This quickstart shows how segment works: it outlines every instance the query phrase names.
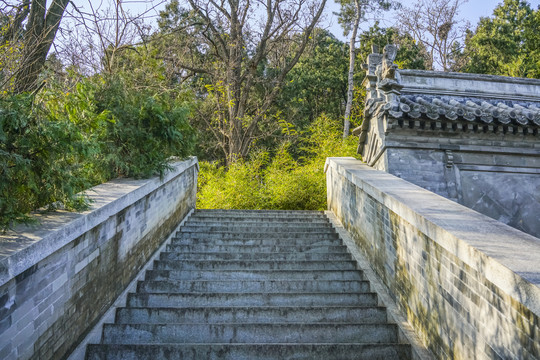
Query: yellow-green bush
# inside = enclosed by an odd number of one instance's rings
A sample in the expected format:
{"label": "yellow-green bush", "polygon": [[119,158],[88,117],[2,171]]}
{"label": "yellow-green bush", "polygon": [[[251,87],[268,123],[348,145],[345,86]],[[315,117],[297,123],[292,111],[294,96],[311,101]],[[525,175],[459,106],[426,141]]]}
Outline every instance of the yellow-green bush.
{"label": "yellow-green bush", "polygon": [[326,188],[324,170],[324,163],[328,156],[355,156],[356,139],[351,137],[345,140],[341,138],[342,131],[340,121],[322,116],[311,125],[309,129],[295,140],[283,143],[271,160],[268,152],[257,152],[250,160],[237,162],[226,169],[215,164],[201,162],[197,204],[197,208],[230,209],[257,209],[322,210],[326,209]]}

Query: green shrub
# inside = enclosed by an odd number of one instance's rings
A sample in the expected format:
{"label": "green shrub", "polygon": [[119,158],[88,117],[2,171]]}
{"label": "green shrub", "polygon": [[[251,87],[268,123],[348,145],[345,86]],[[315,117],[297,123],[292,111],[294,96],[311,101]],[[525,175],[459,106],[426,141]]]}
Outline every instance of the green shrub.
{"label": "green shrub", "polygon": [[56,89],[45,91],[37,97],[26,95],[11,96],[6,94],[0,98],[0,229],[6,229],[15,223],[28,220],[29,212],[45,206],[49,208],[60,205],[69,209],[83,209],[87,204],[85,197],[77,194],[91,186],[118,177],[146,177],[163,174],[168,168],[171,157],[183,158],[193,153],[195,134],[187,121],[188,107],[174,97],[163,94],[156,96],[143,89],[133,89],[119,76],[106,79],[97,76],[80,81],[74,92],[68,94]]}
{"label": "green shrub", "polygon": [[201,162],[198,183],[197,199],[198,199],[197,207],[202,208],[245,209],[258,209],[262,208],[265,201],[265,195],[263,189],[262,169],[266,162],[267,153],[262,152],[254,156],[252,161],[245,162],[239,161],[233,164],[226,170],[225,168],[209,162]]}
{"label": "green shrub", "polygon": [[80,209],[85,205],[84,198],[76,197],[78,193],[90,184],[80,171],[84,156],[84,142],[75,125],[70,122],[49,118],[42,108],[33,104],[31,96],[25,95],[0,97],[0,228],[5,229],[13,222],[29,221],[27,213],[46,205],[53,207],[60,202],[69,208]]}
{"label": "green shrub", "polygon": [[308,131],[300,135],[296,140],[283,143],[271,159],[268,152],[259,152],[248,161],[235,163],[227,169],[211,163],[201,162],[197,203],[197,208],[252,209],[311,210],[326,210],[326,188],[324,166],[327,156],[355,156],[357,139],[350,137],[343,141],[340,121],[321,116],[310,127]]}
{"label": "green shrub", "polygon": [[[92,99],[85,99],[85,106],[92,104],[97,117],[104,117],[100,122],[103,129],[97,132],[97,138],[100,148],[99,155],[95,162],[97,167],[108,178],[121,176],[141,178],[159,174],[161,177],[168,168],[168,161],[171,156],[183,158],[192,154],[195,142],[194,132],[188,122],[188,108],[174,99],[164,94],[158,97],[141,90],[130,90],[121,77],[116,77],[99,84]],[[82,82],[78,94],[85,94],[87,89],[95,84]]]}

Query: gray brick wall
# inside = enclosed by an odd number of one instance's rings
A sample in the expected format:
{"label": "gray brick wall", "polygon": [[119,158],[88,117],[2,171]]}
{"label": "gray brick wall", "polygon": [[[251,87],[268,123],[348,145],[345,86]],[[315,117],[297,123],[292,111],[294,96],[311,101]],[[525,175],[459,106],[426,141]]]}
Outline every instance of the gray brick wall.
{"label": "gray brick wall", "polygon": [[372,266],[410,323],[432,352],[440,359],[540,359],[540,270],[538,266],[540,243],[534,238],[388,174],[374,170],[354,160],[331,159],[327,172],[328,199],[329,207],[350,233],[358,246],[367,256]]}
{"label": "gray brick wall", "polygon": [[386,153],[388,160],[388,165],[386,169],[379,169],[384,170],[398,177],[404,179],[435,193],[448,198],[447,180],[445,176],[444,151],[408,149],[401,149],[389,148]]}
{"label": "gray brick wall", "polygon": [[[0,359],[59,359],[67,356],[125,287],[178,222],[195,206],[195,198],[197,173],[196,160],[189,160],[189,165],[166,182],[151,189],[141,196],[141,186],[134,185],[132,191],[122,195],[128,198],[117,212],[94,223],[88,231],[71,239],[63,239],[65,244],[44,258],[30,248],[25,250],[26,270],[4,282],[0,287]],[[83,214],[89,224],[98,217],[98,210]],[[70,232],[61,227],[59,231],[64,231],[61,237],[70,237]],[[1,259],[9,269],[10,255]],[[107,201],[111,202],[118,199],[113,196],[100,205],[107,206]],[[0,238],[0,255],[4,243],[6,238]],[[25,233],[33,231],[38,234],[40,229],[26,229]],[[124,182],[119,186],[124,187],[134,184]],[[58,214],[58,221],[64,221],[62,214]],[[55,221],[54,215],[46,221]],[[10,258],[19,256],[15,252]]]}
{"label": "gray brick wall", "polygon": [[516,148],[477,148],[469,146],[460,146],[451,151],[452,162],[448,163],[447,153],[444,149],[448,144],[433,142],[415,142],[411,139],[408,143],[401,139],[386,149],[381,157],[372,167],[382,170],[463,205],[529,234],[540,237],[540,222],[537,217],[540,212],[540,156],[536,151],[520,153]]}

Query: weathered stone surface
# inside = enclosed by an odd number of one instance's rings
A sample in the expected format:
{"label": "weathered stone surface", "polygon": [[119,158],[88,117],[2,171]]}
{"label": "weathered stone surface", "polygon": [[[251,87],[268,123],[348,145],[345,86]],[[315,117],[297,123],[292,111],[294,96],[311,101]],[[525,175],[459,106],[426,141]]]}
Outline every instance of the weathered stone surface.
{"label": "weathered stone surface", "polygon": [[[363,280],[363,273],[351,256],[322,212],[281,212],[196,210],[180,228],[179,235],[189,232],[201,236],[196,238],[172,237],[171,244],[185,243],[180,249],[173,245],[157,259],[140,279],[136,288],[128,293],[126,301],[118,305],[115,318],[104,323],[99,337],[88,344],[86,359],[148,359],[151,351],[155,358],[210,359],[415,359],[395,322],[387,320],[386,308],[379,306],[378,295],[371,291],[370,282]],[[268,237],[259,237],[255,243],[239,244],[234,234],[250,236],[258,233],[249,229],[257,229]],[[332,252],[323,251],[320,244],[324,239],[310,239],[315,234],[326,237],[334,244]],[[286,234],[292,229],[303,236],[282,239],[269,234]],[[208,246],[203,253],[197,248],[203,241]],[[319,260],[312,259],[313,255],[326,257]]]}
{"label": "weathered stone surface", "polygon": [[365,120],[353,133],[359,136],[359,152],[367,164],[379,170],[383,170],[535,236],[540,237],[540,150],[538,138],[540,127],[540,80],[483,75],[411,70],[397,70],[391,85],[382,74],[383,69],[388,67],[381,58],[370,56],[368,60],[370,69],[364,82],[367,89]]}
{"label": "weathered stone surface", "polygon": [[358,247],[365,253],[373,268],[395,299],[408,320],[431,350],[441,359],[539,358],[540,354],[540,270],[538,266],[540,255],[540,240],[394,176],[371,168],[352,158],[328,158],[326,167],[329,207],[355,240]]}
{"label": "weathered stone surface", "polygon": [[164,179],[135,180],[123,179],[97,186],[87,192],[93,202],[89,210],[81,213],[58,212],[39,215],[40,224],[32,226],[20,226],[0,238],[0,351],[2,359],[57,359],[65,357],[97,320],[166,237],[195,204],[197,160],[193,159],[174,164],[174,170],[165,175]]}

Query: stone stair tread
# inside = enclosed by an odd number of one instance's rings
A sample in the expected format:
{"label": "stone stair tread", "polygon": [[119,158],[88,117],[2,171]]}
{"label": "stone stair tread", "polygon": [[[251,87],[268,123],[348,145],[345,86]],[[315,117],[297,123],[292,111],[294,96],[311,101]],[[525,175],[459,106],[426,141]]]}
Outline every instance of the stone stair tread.
{"label": "stone stair tread", "polygon": [[232,223],[236,224],[253,223],[270,225],[281,224],[322,224],[329,225],[326,216],[322,215],[320,216],[307,218],[303,216],[282,216],[266,217],[263,219],[257,216],[229,216],[231,217],[223,216],[194,216],[187,220],[185,224],[195,224],[208,222],[217,223]]}
{"label": "stone stair tread", "polygon": [[258,233],[267,234],[270,230],[276,233],[299,233],[303,234],[318,233],[335,233],[335,229],[331,227],[311,227],[305,226],[297,227],[293,227],[271,226],[267,227],[258,225],[257,227],[249,226],[238,226],[240,225],[232,226],[193,226],[187,225],[178,231],[180,233],[192,233],[192,232],[205,234],[220,233],[220,234],[225,233]]}
{"label": "stone stair tread", "polygon": [[212,281],[204,280],[182,280],[178,281],[164,280],[157,281],[142,281],[137,284],[137,292],[142,293],[174,293],[197,292],[201,293],[208,292],[223,292],[225,288],[231,291],[240,293],[257,291],[272,292],[290,292],[307,291],[352,292],[370,292],[370,286],[368,281],[352,280],[334,280],[330,281],[312,280],[246,280],[242,281],[228,280],[217,280]]}
{"label": "stone stair tread", "polygon": [[236,239],[240,238],[255,239],[267,239],[271,240],[282,239],[323,239],[340,240],[338,234],[329,229],[313,229],[310,231],[295,231],[298,229],[287,229],[288,231],[277,231],[274,229],[264,229],[260,228],[255,230],[246,231],[233,229],[225,231],[217,230],[214,231],[207,228],[202,229],[189,229],[176,233],[173,239],[191,239],[195,240],[200,239]]}
{"label": "stone stair tread", "polygon": [[321,215],[320,217],[307,217],[303,216],[299,217],[290,216],[284,217],[280,217],[262,218],[254,216],[250,217],[249,216],[239,217],[223,217],[225,216],[218,217],[208,216],[210,217],[192,216],[185,224],[194,224],[210,222],[215,223],[223,223],[240,224],[249,223],[277,224],[323,224],[328,225],[327,218]]}
{"label": "stone stair tread", "polygon": [[258,214],[270,214],[279,213],[283,214],[287,213],[296,214],[305,214],[309,215],[314,214],[320,214],[324,215],[324,212],[316,210],[281,210],[259,209],[251,209],[247,210],[241,209],[195,209],[195,215],[203,213],[204,214],[210,214],[221,213],[221,212],[229,214],[243,213]]}
{"label": "stone stair tread", "polygon": [[[199,260],[195,259],[193,260],[155,260],[153,264],[161,264],[190,263],[205,263],[228,264],[244,264],[251,265],[255,263],[282,264],[296,264],[300,265],[305,264],[317,264],[336,263],[331,260],[249,260],[251,259],[243,260]],[[355,262],[352,260],[346,260],[341,262],[348,264],[355,265]]]}
{"label": "stone stair tread", "polygon": [[314,225],[322,227],[333,227],[324,217],[316,218],[308,218],[302,217],[294,218],[290,217],[274,218],[270,221],[265,218],[247,217],[249,218],[238,218],[239,220],[232,218],[203,218],[191,217],[184,225],[197,226],[204,226],[210,224],[217,224],[217,226],[272,226],[280,225],[291,226],[299,226]]}
{"label": "stone stair tread", "polygon": [[338,252],[343,252],[348,253],[346,246],[342,245],[273,245],[250,245],[230,244],[224,245],[202,244],[194,244],[188,245],[176,244],[178,245],[171,244],[167,246],[167,251],[173,252],[214,252],[209,250],[220,253],[225,251],[234,253],[241,252],[251,252],[255,251],[260,252],[269,252],[290,253],[294,252],[299,253]]}
{"label": "stone stair tread", "polygon": [[142,306],[153,307],[198,306],[215,306],[219,305],[252,306],[263,306],[267,305],[278,306],[303,305],[301,306],[326,305],[332,306],[345,305],[377,305],[378,302],[376,293],[368,292],[360,292],[350,293],[334,292],[268,293],[217,293],[132,293],[128,294],[127,306],[141,307]]}
{"label": "stone stair tread", "polygon": [[331,260],[336,261],[345,260],[351,260],[351,255],[345,251],[337,252],[315,253],[305,253],[307,252],[297,253],[271,252],[216,252],[193,252],[171,251],[165,251],[160,254],[160,260],[194,260],[198,259],[205,260],[261,260],[263,259],[274,260]]}
{"label": "stone stair tread", "polygon": [[266,237],[250,237],[249,234],[243,234],[233,237],[214,237],[202,236],[190,237],[172,238],[170,245],[206,245],[210,244],[214,246],[230,245],[253,246],[283,246],[281,245],[310,247],[317,246],[338,246],[342,243],[336,238],[332,238],[316,236],[307,238],[281,237],[272,238]]}
{"label": "stone stair tread", "polygon": [[385,307],[375,306],[312,306],[308,307],[292,306],[256,306],[252,307],[230,306],[166,308],[158,307],[153,308],[145,307],[130,307],[118,308],[116,312],[115,323],[127,324],[132,323],[199,323],[203,320],[207,323],[246,322],[256,323],[271,322],[289,323],[314,322],[341,323],[353,322],[362,323],[376,323],[385,322],[387,318]]}
{"label": "stone stair tread", "polygon": [[[227,231],[233,230],[237,230],[241,231],[246,230],[249,228],[256,228],[252,230],[265,230],[270,229],[281,232],[286,232],[287,230],[302,231],[312,232],[316,230],[323,231],[335,229],[331,226],[323,223],[315,223],[311,222],[307,223],[287,222],[266,223],[252,222],[187,222],[185,225],[185,229],[199,229],[203,231],[207,229],[223,229]],[[180,230],[178,231],[182,232],[184,231]]]}
{"label": "stone stair tread", "polygon": [[158,280],[167,278],[172,279],[185,280],[208,279],[234,279],[238,280],[251,279],[280,279],[286,276],[288,279],[330,279],[328,280],[337,279],[347,280],[350,279],[363,279],[363,273],[358,270],[307,270],[303,269],[289,270],[260,270],[238,269],[229,269],[225,270],[147,270],[146,275],[146,279]]}
{"label": "stone stair tread", "polygon": [[132,344],[128,345],[116,344],[89,345],[89,351],[88,360],[124,360],[136,358],[142,360],[169,359],[180,359],[237,360],[250,360],[254,359],[265,360],[285,359],[306,360],[335,360],[339,359],[378,360],[394,360],[410,358],[411,354],[409,345],[389,343],[373,344],[351,344],[347,343],[337,344],[248,344],[187,344]]}
{"label": "stone stair tread", "polygon": [[230,343],[296,343],[300,342],[323,343],[378,343],[397,342],[397,328],[395,324],[382,323],[378,324],[348,323],[307,323],[301,324],[279,323],[240,323],[210,324],[205,323],[201,324],[105,324],[103,328],[103,343],[157,343],[180,343],[184,342],[203,343],[225,342]]}
{"label": "stone stair tread", "polygon": [[205,269],[241,269],[245,268],[254,270],[261,269],[267,269],[271,270],[278,269],[295,269],[340,270],[355,270],[356,266],[355,262],[351,260],[338,262],[329,260],[310,261],[308,260],[303,261],[293,260],[288,261],[272,260],[192,260],[156,260],[154,263],[154,269],[158,269],[173,270],[177,269],[186,270],[190,269],[194,270]]}
{"label": "stone stair tread", "polygon": [[307,217],[305,215],[297,214],[228,214],[222,213],[224,214],[194,214],[187,220],[190,221],[220,220],[229,221],[264,221],[268,223],[272,223],[277,221],[281,221],[285,222],[290,221],[303,221],[307,222],[312,221],[327,221],[326,215],[322,214],[313,214]]}
{"label": "stone stair tread", "polygon": [[243,232],[215,232],[213,233],[209,232],[196,231],[192,232],[183,232],[177,233],[173,240],[178,239],[190,239],[194,240],[201,239],[257,239],[270,239],[274,240],[279,239],[297,239],[299,240],[306,239],[340,240],[337,233],[325,233],[317,232],[313,233],[293,232],[286,232],[282,233],[265,231],[266,232],[249,232],[251,233]]}

